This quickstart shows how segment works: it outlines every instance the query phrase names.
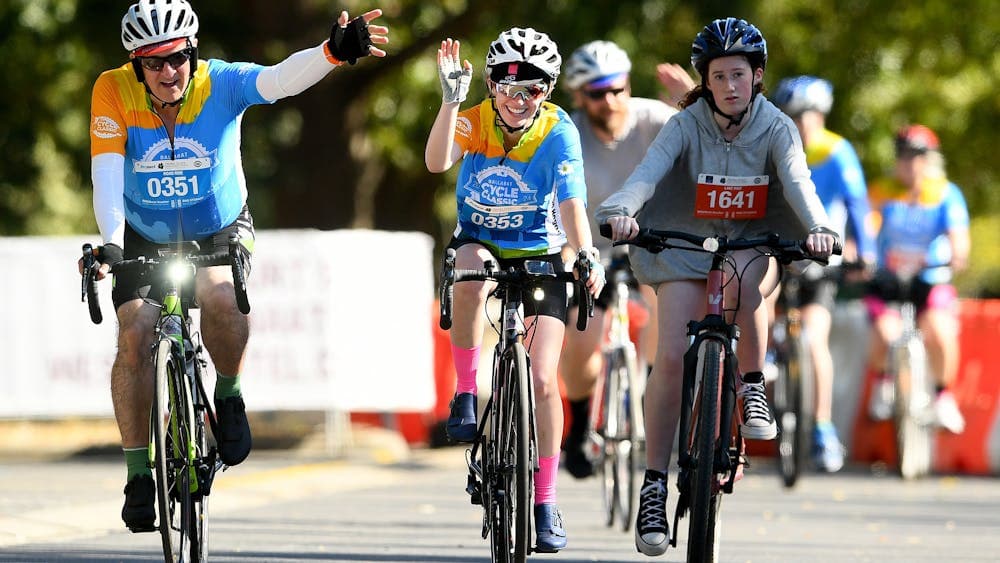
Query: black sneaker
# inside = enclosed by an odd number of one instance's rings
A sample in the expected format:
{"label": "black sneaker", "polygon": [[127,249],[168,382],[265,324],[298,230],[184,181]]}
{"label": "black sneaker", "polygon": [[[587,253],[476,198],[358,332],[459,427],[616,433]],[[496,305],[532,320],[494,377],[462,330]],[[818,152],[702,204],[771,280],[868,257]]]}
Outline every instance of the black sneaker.
{"label": "black sneaker", "polygon": [[754,381],[748,382],[745,379],[738,393],[738,395],[742,402],[743,421],[740,428],[744,438],[760,440],[773,440],[777,435],[777,427],[770,410],[765,392],[765,387],[763,381],[758,382]]}
{"label": "black sneaker", "polygon": [[666,552],[670,537],[667,520],[666,505],[667,494],[665,474],[659,472],[647,470],[640,493],[639,506],[635,530],[635,543],[638,551],[649,556],[658,556]]}
{"label": "black sneaker", "polygon": [[140,474],[133,477],[126,485],[124,489],[125,499],[121,515],[126,527],[133,532],[146,532],[155,531],[155,484],[151,475]]}
{"label": "black sneaker", "polygon": [[245,460],[251,450],[252,442],[251,433],[245,410],[245,403],[240,395],[223,399],[215,398],[215,404],[219,433],[216,437],[218,448],[219,457],[223,463],[229,466],[234,466]]}
{"label": "black sneaker", "polygon": [[572,432],[567,435],[564,447],[565,454],[564,463],[566,469],[574,478],[581,479],[592,476],[595,472],[595,467],[584,451],[585,438],[581,435]]}

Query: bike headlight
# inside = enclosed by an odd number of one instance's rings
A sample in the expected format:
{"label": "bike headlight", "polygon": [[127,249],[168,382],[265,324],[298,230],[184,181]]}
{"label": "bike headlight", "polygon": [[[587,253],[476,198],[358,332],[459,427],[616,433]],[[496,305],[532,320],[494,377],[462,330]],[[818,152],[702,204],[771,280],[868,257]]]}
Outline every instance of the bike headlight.
{"label": "bike headlight", "polygon": [[540,302],[545,298],[545,294],[544,290],[540,287],[535,287],[533,293],[533,300]]}
{"label": "bike headlight", "polygon": [[719,243],[718,239],[713,237],[708,237],[703,242],[703,249],[709,252],[714,252],[718,251],[719,247]]}
{"label": "bike headlight", "polygon": [[170,280],[176,284],[180,284],[182,283],[191,277],[192,269],[191,265],[182,261],[173,261],[168,267],[168,271],[167,273]]}

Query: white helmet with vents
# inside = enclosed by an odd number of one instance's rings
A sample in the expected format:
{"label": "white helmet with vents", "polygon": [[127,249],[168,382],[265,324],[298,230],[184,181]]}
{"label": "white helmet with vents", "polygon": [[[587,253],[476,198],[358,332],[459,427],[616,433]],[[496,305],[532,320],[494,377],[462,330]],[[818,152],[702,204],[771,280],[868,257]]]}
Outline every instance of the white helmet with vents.
{"label": "white helmet with vents", "polygon": [[[503,32],[490,45],[486,61],[487,75],[492,77],[496,75],[512,76],[503,66],[519,63],[526,63],[541,73],[539,77],[551,83],[555,81],[559,75],[562,60],[555,42],[546,34],[530,28],[515,28]],[[521,80],[520,76],[510,80]],[[522,75],[520,70],[513,74]],[[493,77],[494,82],[501,82]]]}
{"label": "white helmet with vents", "polygon": [[187,0],[140,0],[129,8],[121,23],[121,38],[124,48],[130,52],[142,47],[176,39],[196,36],[199,26],[197,16]]}
{"label": "white helmet with vents", "polygon": [[578,48],[571,56],[568,61],[565,76],[566,84],[570,89],[575,90],[593,81],[603,78],[630,72],[631,64],[629,57],[618,45],[610,41],[596,40],[588,43]]}

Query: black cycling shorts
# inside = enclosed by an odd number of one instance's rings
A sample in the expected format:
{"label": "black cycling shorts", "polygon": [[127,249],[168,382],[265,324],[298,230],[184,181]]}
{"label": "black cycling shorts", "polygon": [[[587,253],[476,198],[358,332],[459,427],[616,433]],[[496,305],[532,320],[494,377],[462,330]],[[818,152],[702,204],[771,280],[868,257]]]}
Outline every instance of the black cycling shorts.
{"label": "black cycling shorts", "polygon": [[835,281],[826,277],[822,277],[818,279],[808,279],[803,275],[799,281],[799,296],[800,306],[813,304],[817,304],[830,311],[834,310],[836,296],[838,291],[838,287]]}
{"label": "black cycling shorts", "polygon": [[[228,251],[230,233],[237,233],[243,242],[239,247],[243,264],[244,275],[249,277],[253,244],[255,236],[253,221],[247,206],[244,206],[236,220],[213,235],[197,240],[200,247],[198,254],[208,255]],[[158,300],[162,292],[161,285],[147,274],[135,272],[114,275],[112,300],[116,309],[126,302],[136,299],[147,299]],[[125,261],[143,256],[152,257],[158,256],[160,248],[169,248],[171,244],[154,243],[144,238],[126,223],[125,227],[123,248]]]}
{"label": "black cycling shorts", "polygon": [[[558,319],[565,323],[567,319],[568,307],[568,298],[567,283],[559,281],[545,281],[535,286],[530,286],[523,291],[522,300],[525,318],[538,315],[553,317]],[[557,271],[564,271],[565,265],[560,254],[556,254],[504,259],[496,259],[499,269],[522,266],[526,260],[536,260],[550,262]],[[478,244],[485,247],[479,240],[453,238],[449,243],[448,248],[457,249],[468,244]],[[543,289],[544,297],[537,302],[534,297],[534,289],[539,286]]]}

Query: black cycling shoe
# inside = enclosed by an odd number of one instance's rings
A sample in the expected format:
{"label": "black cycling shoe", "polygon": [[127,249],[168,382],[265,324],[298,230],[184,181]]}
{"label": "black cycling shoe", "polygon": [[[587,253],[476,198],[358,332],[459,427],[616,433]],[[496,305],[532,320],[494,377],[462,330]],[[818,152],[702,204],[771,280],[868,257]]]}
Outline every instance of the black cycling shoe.
{"label": "black cycling shoe", "polygon": [[584,451],[584,437],[571,433],[567,435],[564,447],[565,456],[564,461],[564,465],[566,469],[574,478],[583,479],[594,475],[595,471],[595,467]]}
{"label": "black cycling shoe", "polygon": [[219,433],[216,437],[218,448],[219,457],[223,463],[229,466],[237,465],[246,459],[250,452],[252,444],[251,433],[245,410],[245,405],[241,395],[222,399],[216,398],[215,403]]}
{"label": "black cycling shoe", "polygon": [[125,499],[121,515],[124,522],[128,529],[135,533],[155,531],[155,484],[151,475],[140,474],[129,480],[124,489]]}
{"label": "black cycling shoe", "polygon": [[475,394],[469,393],[459,393],[454,396],[450,406],[450,414],[447,421],[446,430],[448,436],[452,441],[462,443],[470,443],[475,440],[477,429],[477,399]]}

